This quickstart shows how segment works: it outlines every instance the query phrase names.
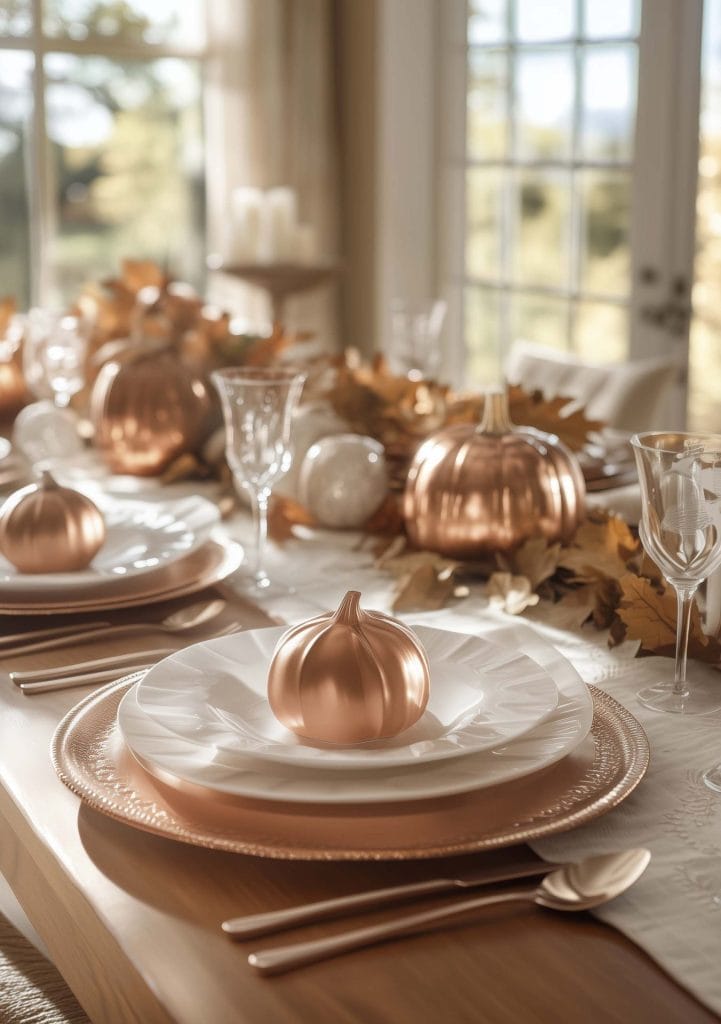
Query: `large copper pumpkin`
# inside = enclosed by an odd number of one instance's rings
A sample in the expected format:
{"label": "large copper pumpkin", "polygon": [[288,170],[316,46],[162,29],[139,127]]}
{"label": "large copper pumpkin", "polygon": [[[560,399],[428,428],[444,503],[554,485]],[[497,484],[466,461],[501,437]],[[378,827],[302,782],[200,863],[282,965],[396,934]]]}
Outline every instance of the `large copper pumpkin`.
{"label": "large copper pumpkin", "polygon": [[175,457],[198,446],[208,428],[212,405],[208,390],[204,382],[185,367],[170,350],[136,353],[103,366],[95,382],[91,397],[90,414],[95,430],[95,443],[112,472],[144,476],[161,473]]}
{"label": "large copper pumpkin", "polygon": [[509,552],[529,538],[539,536],[552,540],[569,541],[584,516],[585,482],[575,457],[556,437],[529,427],[514,427],[510,421],[506,392],[488,394],[481,426],[460,425],[446,428],[429,437],[416,453],[409,472],[404,498],[404,515],[408,535],[415,545],[453,558],[474,559],[495,552]]}

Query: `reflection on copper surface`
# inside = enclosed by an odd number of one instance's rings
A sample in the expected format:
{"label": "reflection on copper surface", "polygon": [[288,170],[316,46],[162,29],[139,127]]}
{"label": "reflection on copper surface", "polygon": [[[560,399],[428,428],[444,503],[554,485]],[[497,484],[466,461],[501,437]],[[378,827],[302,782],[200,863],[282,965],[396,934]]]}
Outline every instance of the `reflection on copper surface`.
{"label": "reflection on copper surface", "polygon": [[270,665],[268,680],[268,698],[274,714],[291,731],[313,740],[339,744],[355,744],[395,736],[411,726],[421,717],[428,701],[430,681],[428,661],[419,640],[407,626],[379,612],[360,610],[360,592],[349,590],[336,612],[322,615],[292,627],[279,640]]}
{"label": "reflection on copper surface", "polygon": [[10,495],[0,509],[0,551],[20,572],[30,574],[79,571],[86,568],[100,549],[106,538],[105,522],[101,512],[90,498],[70,488],[59,486],[49,471],[44,470],[39,482],[22,488]]}
{"label": "reflection on copper surface", "polygon": [[98,375],[92,391],[90,413],[95,430],[95,443],[112,472],[138,475],[152,475],[160,473],[176,456],[197,446],[209,421],[212,404],[206,384],[195,376],[168,350],[137,355],[105,364]]}
{"label": "reflection on copper surface", "polygon": [[404,516],[409,537],[416,546],[455,558],[474,559],[491,553],[510,551],[535,535],[568,543],[584,516],[585,488],[582,472],[574,456],[557,438],[528,427],[513,427],[509,419],[506,393],[488,394],[482,424],[476,428],[464,424],[446,428],[429,437],[417,452],[410,469],[404,497]]}
{"label": "reflection on copper surface", "polygon": [[450,797],[384,804],[348,805],[299,804],[233,799],[165,776],[162,782],[149,774],[124,747],[117,726],[117,705],[138,676],[116,682],[82,700],[61,723],[52,742],[54,768],[63,782],[93,808],[117,820],[152,833],[207,848],[282,859],[343,860],[383,860],[428,858],[508,846],[573,828],[602,815],[623,801],[642,780],[648,765],[648,742],[642,728],[629,712],[603,691],[591,686],[595,714],[592,732],[572,754],[545,770],[505,784]]}

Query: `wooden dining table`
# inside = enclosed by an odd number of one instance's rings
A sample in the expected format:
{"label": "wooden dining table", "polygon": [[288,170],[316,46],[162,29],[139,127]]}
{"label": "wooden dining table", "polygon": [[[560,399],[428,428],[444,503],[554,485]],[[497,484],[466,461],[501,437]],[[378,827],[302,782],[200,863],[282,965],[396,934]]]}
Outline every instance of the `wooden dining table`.
{"label": "wooden dining table", "polygon": [[[527,846],[446,859],[393,862],[334,862],[274,860],[208,850],[162,838],[119,823],[86,806],[56,778],[49,754],[55,726],[87,691],[73,690],[25,696],[9,680],[8,668],[37,668],[124,648],[102,641],[50,654],[37,652],[10,661],[0,655],[0,812],[3,827],[0,868],[59,969],[92,1021],[102,1024],[259,1024],[308,1021],[314,1024],[460,1022],[607,1021],[700,1024],[718,1019],[664,974],[649,957],[620,934],[587,915],[563,915],[528,906],[492,908],[434,932],[390,942],[275,977],[258,976],[246,961],[249,951],[298,938],[315,937],[348,927],[343,921],[307,926],[296,932],[238,943],[230,940],[219,928],[223,919],[377,887],[453,874],[466,868],[526,863],[536,858]],[[241,603],[228,611],[245,627],[269,623],[258,607]],[[404,910],[397,905],[353,921],[388,921]]]}

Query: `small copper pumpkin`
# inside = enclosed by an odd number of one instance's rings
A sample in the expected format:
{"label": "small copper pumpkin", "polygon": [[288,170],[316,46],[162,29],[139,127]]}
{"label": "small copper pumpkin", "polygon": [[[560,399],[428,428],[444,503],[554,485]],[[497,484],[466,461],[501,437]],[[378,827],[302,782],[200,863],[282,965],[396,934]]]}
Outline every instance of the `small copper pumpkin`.
{"label": "small copper pumpkin", "polygon": [[430,436],[418,450],[409,469],[403,507],[406,529],[414,545],[452,558],[473,559],[497,552],[509,552],[533,536],[568,542],[585,515],[585,483],[577,460],[558,438],[529,427],[513,427],[509,417],[506,390],[487,394],[482,422],[478,427],[459,425],[446,428]]}
{"label": "small copper pumpkin", "polygon": [[91,394],[90,415],[95,431],[95,443],[112,472],[143,476],[159,475],[177,456],[198,446],[209,426],[212,404],[207,385],[184,366],[169,348],[127,352],[122,358],[106,363],[98,375]]}
{"label": "small copper pumpkin", "polygon": [[273,713],[291,731],[315,741],[349,745],[395,736],[415,723],[424,712],[429,696],[430,676],[426,654],[412,631],[400,622],[379,612],[360,610],[360,592],[349,591],[335,613],[321,615],[293,627],[280,638],[273,655],[268,675],[268,698]]}
{"label": "small copper pumpkin", "polygon": [[104,519],[99,509],[88,497],[75,490],[60,486],[48,471],[44,471],[39,483],[21,488],[8,497],[0,510],[0,551],[20,572],[29,574],[78,571],[87,567],[104,543],[106,532]]}

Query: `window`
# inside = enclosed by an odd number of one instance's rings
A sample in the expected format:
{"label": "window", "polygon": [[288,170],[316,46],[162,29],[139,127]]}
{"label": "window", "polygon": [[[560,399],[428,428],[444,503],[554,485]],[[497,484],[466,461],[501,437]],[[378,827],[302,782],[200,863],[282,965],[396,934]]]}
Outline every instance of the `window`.
{"label": "window", "polygon": [[202,69],[204,54],[203,0],[7,0],[0,8],[0,294],[14,294],[21,308],[35,302],[53,304],[70,299],[84,282],[115,272],[123,257],[153,259],[200,287],[204,281],[205,240],[204,154],[202,112]]}
{"label": "window", "polygon": [[628,358],[631,314],[631,266],[630,221],[637,87],[639,4],[632,0],[470,0],[467,13],[464,307],[467,380],[481,384],[497,378],[500,354],[517,338],[538,342],[601,361],[616,361]]}

